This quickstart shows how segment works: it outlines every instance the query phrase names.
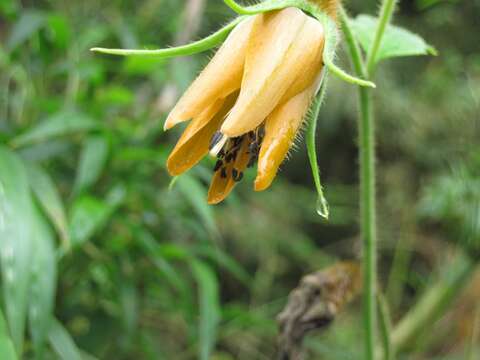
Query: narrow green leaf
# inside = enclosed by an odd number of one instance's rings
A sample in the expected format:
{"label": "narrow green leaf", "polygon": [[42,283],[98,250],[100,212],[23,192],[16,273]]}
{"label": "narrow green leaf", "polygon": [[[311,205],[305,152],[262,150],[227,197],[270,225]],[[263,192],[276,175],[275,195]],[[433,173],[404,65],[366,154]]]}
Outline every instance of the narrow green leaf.
{"label": "narrow green leaf", "polygon": [[140,246],[145,250],[145,252],[153,263],[165,278],[168,283],[182,296],[188,294],[189,287],[185,280],[182,277],[168,261],[163,254],[159,245],[150,233],[142,229],[140,229],[137,234]]}
{"label": "narrow green leaf", "polygon": [[82,360],[82,356],[80,351],[73,340],[69,333],[59,321],[55,319],[51,319],[49,332],[48,333],[48,338],[51,345],[53,349],[61,360]]}
{"label": "narrow green leaf", "polygon": [[197,179],[187,174],[178,177],[175,183],[178,188],[185,198],[191,205],[198,215],[203,221],[208,231],[214,235],[219,235],[214,216],[213,208],[207,204],[205,200],[207,195],[204,188]]}
{"label": "narrow green leaf", "polygon": [[15,23],[7,40],[5,48],[9,51],[12,51],[24,42],[34,35],[38,33],[39,29],[43,27],[46,23],[47,17],[44,13],[37,10],[27,10],[22,12],[22,14],[18,21]]}
{"label": "narrow green leaf", "polygon": [[73,111],[63,111],[44,120],[23,134],[15,138],[12,142],[13,146],[18,147],[32,144],[48,140],[57,137],[90,130],[99,127],[96,121],[84,114]]}
{"label": "narrow green leaf", "polygon": [[1,263],[3,296],[5,305],[6,314],[12,338],[18,353],[22,353],[22,348],[26,318],[30,283],[30,273],[33,251],[33,206],[27,177],[27,173],[19,156],[4,147],[0,147],[0,257]]}
{"label": "narrow green leaf", "polygon": [[191,263],[192,271],[198,286],[200,315],[199,324],[199,356],[200,360],[206,360],[210,359],[213,350],[215,346],[217,335],[217,329],[220,318],[220,310],[218,288],[218,281],[215,274],[209,266],[204,263],[194,259]]}
{"label": "narrow green leaf", "polygon": [[108,142],[103,135],[93,135],[86,139],[80,156],[80,160],[78,168],[77,175],[75,182],[74,192],[79,193],[91,186],[98,180],[105,165],[108,154]]}
{"label": "narrow green leaf", "polygon": [[217,247],[207,246],[201,246],[196,251],[198,254],[203,255],[209,258],[228,271],[246,286],[248,287],[252,283],[252,279],[242,266],[233,258],[229,254],[225,252],[221,249]]}
{"label": "narrow green leaf", "polygon": [[113,208],[103,201],[90,196],[83,196],[75,201],[72,208],[69,222],[70,234],[73,246],[79,246],[88,240],[98,230],[103,227],[113,212]]}
{"label": "narrow green leaf", "polygon": [[123,188],[119,187],[114,187],[107,195],[105,201],[91,196],[82,196],[74,201],[70,214],[69,221],[70,237],[74,246],[80,246],[103,227],[123,200],[125,194]]}
{"label": "narrow green leaf", "polygon": [[[392,25],[388,25],[386,29],[379,49],[375,61],[376,62],[384,59],[396,57],[424,55],[437,55],[435,48],[426,43],[421,37],[403,28]],[[378,25],[378,19],[368,15],[358,15],[351,23],[356,36],[363,49],[368,53],[373,42],[376,29]]]}
{"label": "narrow green leaf", "polygon": [[29,178],[29,182],[34,194],[48,217],[56,229],[67,250],[70,245],[67,220],[64,206],[57,188],[50,176],[45,170],[38,165],[27,161],[26,166]]}
{"label": "narrow green leaf", "polygon": [[37,358],[42,358],[46,338],[53,312],[56,287],[57,268],[53,233],[37,208],[34,208],[34,214],[35,222],[33,227],[34,231],[34,252],[31,267],[31,281],[29,311],[29,319],[30,331],[33,342],[35,354]]}
{"label": "narrow green leaf", "polygon": [[2,312],[0,308],[0,354],[2,355],[2,359],[7,360],[16,360],[17,358],[12,340],[10,338],[8,331],[7,325]]}
{"label": "narrow green leaf", "polygon": [[391,332],[392,326],[391,321],[391,317],[388,304],[383,294],[377,294],[378,305],[379,321],[379,325],[383,349],[383,360],[394,360],[394,353],[391,338]]}

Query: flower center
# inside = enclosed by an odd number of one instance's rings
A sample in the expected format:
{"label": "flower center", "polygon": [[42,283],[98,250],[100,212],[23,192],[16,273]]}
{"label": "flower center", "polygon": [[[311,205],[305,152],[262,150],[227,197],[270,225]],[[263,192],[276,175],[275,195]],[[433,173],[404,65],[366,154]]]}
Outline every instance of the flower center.
{"label": "flower center", "polygon": [[[214,133],[210,141],[209,151],[211,155],[217,158],[217,161],[214,167],[214,172],[220,171],[220,175],[223,179],[231,176],[236,183],[243,179],[243,168],[240,166],[236,166],[238,162],[237,159],[242,156],[241,152],[245,152],[246,156],[248,156],[247,168],[253,167],[258,160],[258,158],[262,142],[265,135],[265,129],[263,123],[253,131],[251,131],[241,136],[230,138],[218,131]],[[247,146],[242,146],[246,142]],[[243,166],[245,168],[245,162]]]}

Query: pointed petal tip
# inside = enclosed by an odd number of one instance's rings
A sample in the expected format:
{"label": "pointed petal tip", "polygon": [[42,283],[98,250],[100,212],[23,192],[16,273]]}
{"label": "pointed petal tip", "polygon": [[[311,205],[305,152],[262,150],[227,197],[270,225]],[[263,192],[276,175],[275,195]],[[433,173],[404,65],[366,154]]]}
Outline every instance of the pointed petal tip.
{"label": "pointed petal tip", "polygon": [[273,182],[274,176],[269,176],[266,174],[258,174],[254,182],[254,191],[259,192],[263,191],[269,188]]}
{"label": "pointed petal tip", "polygon": [[208,198],[207,200],[207,204],[210,205],[217,205],[223,201],[224,199],[225,198],[220,198],[217,197],[213,198]]}

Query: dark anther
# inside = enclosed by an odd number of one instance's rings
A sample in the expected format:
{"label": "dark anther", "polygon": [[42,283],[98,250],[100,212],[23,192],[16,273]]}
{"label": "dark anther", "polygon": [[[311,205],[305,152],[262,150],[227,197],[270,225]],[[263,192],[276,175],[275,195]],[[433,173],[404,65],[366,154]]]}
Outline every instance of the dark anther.
{"label": "dark anther", "polygon": [[235,157],[235,153],[227,152],[225,159],[227,163],[231,162]]}
{"label": "dark anther", "polygon": [[227,174],[226,167],[222,167],[220,175],[221,175],[221,178],[226,178],[227,176]]}
{"label": "dark anther", "polygon": [[217,160],[217,161],[214,167],[214,172],[218,171],[223,165],[223,161],[221,160]]}
{"label": "dark anther", "polygon": [[256,135],[254,131],[250,131],[248,134],[249,138],[253,141],[257,140],[256,139]]}
{"label": "dark anther", "polygon": [[238,171],[235,169],[233,169],[232,172],[232,176],[234,181],[237,182],[241,181],[243,177],[243,172],[239,171]]}
{"label": "dark anther", "polygon": [[258,143],[254,142],[252,142],[249,146],[249,150],[248,148],[249,153],[254,155],[257,154],[258,154],[259,148],[259,147]]}
{"label": "dark anther", "polygon": [[258,130],[258,135],[260,139],[264,139],[263,138],[265,135],[265,129],[263,125],[259,127]]}
{"label": "dark anther", "polygon": [[218,152],[217,157],[217,158],[221,159],[225,156],[225,152],[223,148]]}
{"label": "dark anther", "polygon": [[234,147],[238,146],[241,142],[243,137],[241,136],[239,137],[237,137],[233,138],[233,147]]}
{"label": "dark anther", "polygon": [[223,135],[222,134],[220,131],[216,131],[213,135],[210,141],[209,149],[211,150],[221,139]]}
{"label": "dark anther", "polygon": [[249,158],[249,161],[247,165],[248,169],[249,168],[253,167],[257,160],[257,156],[253,155]]}

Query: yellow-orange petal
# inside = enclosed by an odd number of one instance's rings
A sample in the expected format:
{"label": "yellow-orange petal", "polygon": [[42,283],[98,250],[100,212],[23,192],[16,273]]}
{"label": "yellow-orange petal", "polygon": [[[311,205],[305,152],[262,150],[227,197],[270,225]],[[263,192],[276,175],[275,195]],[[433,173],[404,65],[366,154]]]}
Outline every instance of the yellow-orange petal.
{"label": "yellow-orange petal", "polygon": [[200,114],[207,106],[215,101],[219,98],[225,97],[236,90],[240,88],[244,67],[246,50],[250,33],[255,17],[247,19],[239,24],[230,34],[226,40],[205,68],[190,86],[169,114],[165,123],[164,128],[166,130],[181,122],[189,120]]}
{"label": "yellow-orange petal", "polygon": [[279,167],[286,156],[302,123],[318,84],[316,83],[309,88],[275,109],[265,122],[265,134],[260,151],[257,170],[257,176],[254,183],[254,187],[255,191],[262,191],[269,187],[275,177]]}
{"label": "yellow-orange petal", "polygon": [[323,69],[323,56],[325,37],[323,26],[316,20],[309,17],[307,27],[311,28],[311,32],[315,38],[310,48],[304,53],[304,61],[310,61],[298,75],[294,82],[283,96],[279,103],[282,104],[305,90],[311,86]]}
{"label": "yellow-orange petal", "polygon": [[236,159],[225,165],[225,172],[226,176],[222,178],[222,169],[216,171],[212,179],[208,194],[208,204],[217,204],[224,200],[228,196],[235,186],[236,182],[233,178],[232,173],[233,169],[239,172],[243,172],[247,166],[249,159],[248,149],[249,141],[247,137],[243,139]]}
{"label": "yellow-orange petal", "polygon": [[[319,22],[309,17],[299,10],[294,8],[288,8],[278,12],[264,14],[255,21],[247,50],[244,75],[240,95],[234,107],[222,126],[221,132],[231,137],[239,136],[257,127],[273,110],[280,102],[287,91],[318,55],[318,49],[323,40],[323,28]],[[307,82],[313,82],[314,77],[310,77]]]}
{"label": "yellow-orange petal", "polygon": [[206,109],[189,124],[178,141],[175,147],[172,151],[167,161],[167,168],[170,175],[175,176],[185,172],[199,162],[208,152],[211,139],[213,135],[219,128],[226,115],[233,105],[238,95],[238,91],[224,99],[220,99]]}

